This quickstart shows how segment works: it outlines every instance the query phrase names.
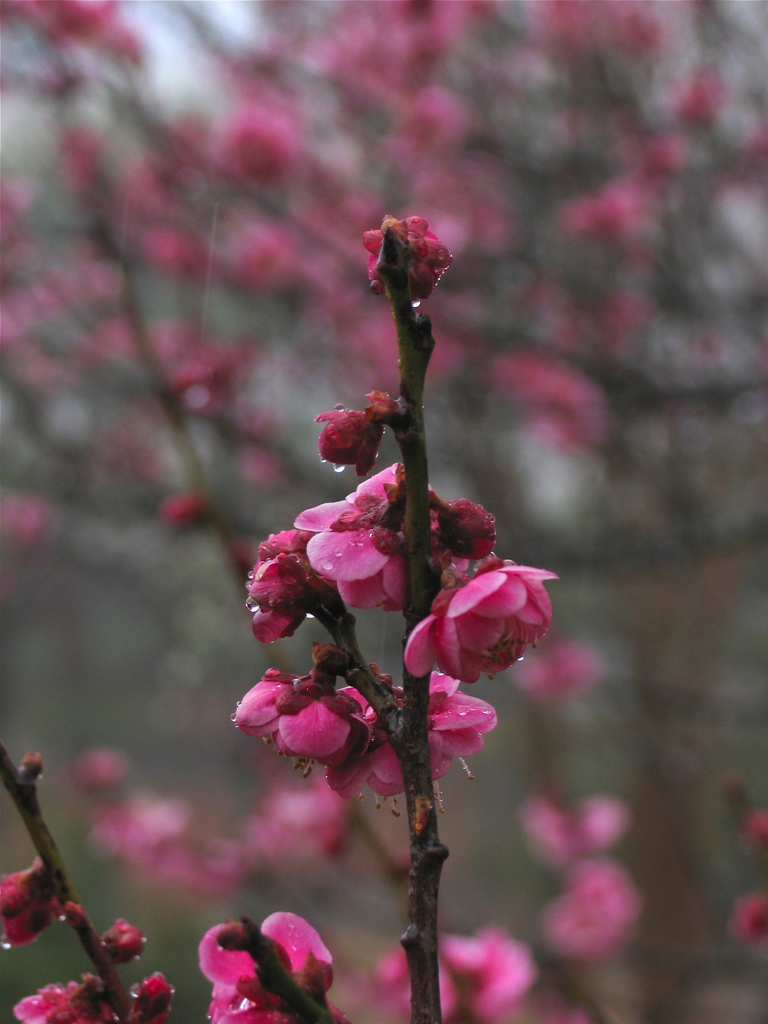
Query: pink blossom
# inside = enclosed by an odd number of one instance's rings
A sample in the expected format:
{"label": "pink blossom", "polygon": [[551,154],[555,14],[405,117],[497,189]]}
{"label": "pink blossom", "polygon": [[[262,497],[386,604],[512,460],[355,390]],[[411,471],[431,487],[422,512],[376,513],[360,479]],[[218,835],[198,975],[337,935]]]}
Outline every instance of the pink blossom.
{"label": "pink blossom", "polygon": [[276,866],[317,860],[318,854],[328,857],[339,854],[347,843],[350,804],[330,789],[324,779],[314,776],[297,784],[283,783],[270,790],[260,803],[256,812],[248,819],[245,840],[247,848],[257,864],[262,862]]}
{"label": "pink blossom", "polygon": [[125,778],[128,772],[129,764],[127,757],[119,750],[112,748],[95,748],[84,752],[72,763],[71,770],[75,783],[84,789],[98,789],[111,787],[119,785]]}
{"label": "pink blossom", "polygon": [[[216,925],[207,931],[199,946],[199,962],[202,973],[213,983],[213,999],[209,1011],[211,1024],[286,1024],[294,1017],[277,998],[262,988],[257,978],[253,958],[244,951],[223,949],[217,941],[222,925]],[[261,925],[261,932],[277,944],[285,957],[292,972],[301,972],[310,964],[313,968],[313,975],[319,974],[324,988],[328,990],[332,981],[332,957],[316,930],[297,914],[278,912],[269,916]]]}
{"label": "pink blossom", "polygon": [[296,286],[300,282],[299,263],[299,247],[288,223],[276,222],[251,222],[246,224],[232,243],[232,265],[237,278],[250,290],[273,291]]}
{"label": "pink blossom", "polygon": [[197,235],[170,225],[153,227],[144,233],[142,245],[146,258],[169,272],[200,279],[205,273],[209,262],[209,253]]}
{"label": "pink blossom", "polygon": [[41,859],[37,857],[30,868],[3,876],[0,882],[0,915],[3,927],[2,941],[14,947],[33,942],[63,910],[56,896],[51,878]]}
{"label": "pink blossom", "polygon": [[768,949],[768,893],[759,891],[745,895],[736,901],[730,921],[730,930],[734,937],[740,941],[760,949]]}
{"label": "pink blossom", "polygon": [[553,950],[564,957],[579,960],[603,960],[619,953],[626,943],[631,929],[641,912],[641,898],[627,871],[614,860],[605,859],[579,861],[566,874],[565,893],[550,903],[544,910],[542,923],[546,940]]}
{"label": "pink blossom", "polygon": [[[398,466],[393,465],[363,482],[342,501],[324,504],[302,512],[293,523],[297,529],[315,532],[307,544],[307,557],[316,572],[337,582],[340,596],[349,606],[367,608],[382,605],[386,611],[401,610],[405,602],[406,575],[403,553],[402,514],[388,497],[388,489],[394,492]],[[388,525],[395,513],[394,526]]]}
{"label": "pink blossom", "polygon": [[236,111],[222,129],[222,160],[225,171],[238,178],[268,183],[279,181],[291,171],[297,162],[300,154],[300,129],[294,115],[279,106],[277,102],[267,105],[261,102],[252,102]]}
{"label": "pink blossom", "polygon": [[312,759],[327,765],[337,764],[364,752],[369,742],[369,729],[358,704],[345,689],[336,691],[332,680],[314,671],[309,676],[299,677],[269,669],[262,680],[247,693],[237,708],[235,720],[237,727],[250,736],[272,736],[280,750],[288,756]]}
{"label": "pink blossom", "polygon": [[542,583],[546,580],[558,578],[554,573],[490,557],[483,563],[474,577],[451,589],[441,591],[433,601],[431,614],[419,623],[408,638],[405,653],[406,668],[415,676],[425,675],[436,662],[441,669],[466,682],[476,682],[482,672],[492,675],[507,667],[520,657],[528,644],[535,642],[547,631],[551,617],[551,603]]}
{"label": "pink blossom", "polygon": [[[493,729],[497,723],[496,712],[489,704],[460,692],[458,680],[434,671],[430,678],[430,697],[428,711],[429,744],[432,778],[437,780],[447,773],[454,757],[468,757],[483,748],[485,734]],[[401,793],[404,785],[401,769],[394,751],[382,731],[375,727],[375,715],[363,697],[349,687],[347,691],[360,705],[366,719],[371,725],[371,737],[368,747],[362,755],[349,759],[330,768],[327,774],[328,785],[342,796],[349,797],[357,796],[366,784],[379,796],[392,796]],[[402,691],[396,687],[394,692],[397,699],[401,701]]]}
{"label": "pink blossom", "polygon": [[679,86],[675,102],[675,111],[679,119],[692,125],[705,126],[710,124],[728,99],[728,89],[724,81],[718,74],[707,71],[701,71]]}
{"label": "pink blossom", "polygon": [[579,640],[558,640],[519,664],[514,675],[516,684],[537,701],[554,701],[561,700],[586,691],[598,683],[604,671],[603,661],[593,647]]}
{"label": "pink blossom", "polygon": [[608,427],[608,406],[604,391],[581,371],[560,361],[527,351],[504,356],[494,361],[490,377],[496,389],[510,393],[537,435],[548,443],[567,450],[595,447],[606,439]]}
{"label": "pink blossom", "polygon": [[29,551],[47,544],[55,531],[58,523],[58,514],[48,501],[39,494],[18,494],[5,495],[0,501],[0,534],[7,541],[23,551]]}
{"label": "pink blossom", "polygon": [[169,526],[179,527],[201,522],[204,518],[208,507],[208,497],[203,493],[196,490],[172,495],[163,500],[158,510],[159,518]]}
{"label": "pink blossom", "polygon": [[35,995],[24,998],[14,1006],[13,1011],[16,1018],[22,1024],[112,1024],[118,1020],[113,1011],[103,998],[103,990],[99,980],[91,976],[82,983],[72,981],[66,985],[52,984],[40,989]]}
{"label": "pink blossom", "polygon": [[620,800],[607,796],[594,796],[584,801],[573,811],[569,811],[555,802],[544,797],[530,797],[520,808],[521,823],[536,853],[544,862],[559,868],[565,868],[579,858],[606,850],[620,838],[628,825],[629,815],[625,804]]}
{"label": "pink blossom", "polygon": [[597,242],[622,244],[636,241],[643,233],[647,224],[649,195],[635,179],[613,180],[593,194],[578,197],[564,204],[560,211],[560,225],[565,233],[591,239]]}
{"label": "pink blossom", "polygon": [[[525,944],[511,939],[503,929],[496,927],[480,929],[473,937],[446,935],[441,938],[439,960],[439,984],[445,1024],[459,1024],[468,1018],[484,1024],[496,1024],[508,1018],[519,1010],[523,999],[535,980],[537,972],[530,950]],[[403,949],[397,949],[385,955],[376,967],[375,988],[378,996],[390,1012],[402,1015],[407,1012],[409,991],[407,965]]]}

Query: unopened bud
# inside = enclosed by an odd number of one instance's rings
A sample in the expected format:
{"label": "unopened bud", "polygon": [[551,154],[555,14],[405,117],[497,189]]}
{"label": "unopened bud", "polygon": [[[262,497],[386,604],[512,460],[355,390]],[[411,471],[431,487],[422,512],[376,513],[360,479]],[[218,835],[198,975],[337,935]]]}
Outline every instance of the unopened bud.
{"label": "unopened bud", "polygon": [[320,457],[336,465],[354,465],[358,475],[363,476],[374,466],[383,434],[383,424],[371,421],[363,411],[342,409],[325,412],[316,417],[316,422],[327,422],[318,441]]}
{"label": "unopened bud", "polygon": [[127,963],[138,958],[143,951],[146,940],[145,934],[137,927],[130,924],[123,919],[118,919],[102,936],[102,942],[113,961],[120,964]]}
{"label": "unopened bud", "polygon": [[465,499],[441,503],[437,507],[440,541],[457,557],[480,559],[490,555],[496,540],[495,517],[481,506]]}
{"label": "unopened bud", "polygon": [[131,987],[131,993],[134,998],[130,1020],[132,1024],[166,1024],[170,1009],[174,989],[166,980],[162,973],[156,972],[139,983]]}

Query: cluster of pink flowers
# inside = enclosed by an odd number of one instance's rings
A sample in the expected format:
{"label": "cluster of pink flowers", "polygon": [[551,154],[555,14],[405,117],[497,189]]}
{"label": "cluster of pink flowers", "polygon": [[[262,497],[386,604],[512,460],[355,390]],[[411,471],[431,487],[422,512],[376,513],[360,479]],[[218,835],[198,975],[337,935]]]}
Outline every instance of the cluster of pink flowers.
{"label": "cluster of pink flowers", "polygon": [[[526,995],[536,979],[537,973],[530,950],[526,944],[514,940],[501,928],[490,927],[479,930],[475,936],[442,935],[440,945],[440,994],[445,1024],[460,1024],[468,1019],[483,1024],[499,1024],[521,1009]],[[377,966],[374,984],[376,995],[386,1009],[399,1017],[406,1017],[410,1004],[407,965],[403,949],[396,949],[385,955]]]}
{"label": "cluster of pink flowers", "polygon": [[[221,948],[218,940],[223,926],[217,925],[207,931],[199,946],[199,961],[202,972],[213,984],[213,998],[209,1010],[209,1021],[215,1024],[298,1024],[298,1017],[281,999],[263,988],[257,976],[253,959],[246,951]],[[261,924],[261,932],[276,945],[281,962],[307,990],[324,1000],[333,978],[331,954],[314,928],[298,915],[278,911],[270,916]],[[337,1024],[348,1024],[342,1012],[330,1005],[331,1012]]]}
{"label": "cluster of pink flowers", "polygon": [[[106,1000],[103,983],[92,975],[84,975],[82,983],[74,982],[47,985],[32,996],[26,997],[13,1007],[15,1019],[23,1024],[116,1024],[118,1018]],[[172,988],[161,973],[157,972],[131,987],[132,1004],[128,1024],[167,1024],[173,992]]]}
{"label": "cluster of pink flowers", "polygon": [[615,844],[627,828],[629,821],[629,812],[623,801],[609,796],[593,796],[582,802],[575,810],[571,811],[552,800],[545,797],[531,797],[520,807],[520,819],[535,852],[545,863],[560,869],[565,868],[580,858],[604,851]]}
{"label": "cluster of pink flowers", "polygon": [[[264,677],[243,699],[236,712],[235,720],[238,728],[250,735],[271,738],[284,755],[326,765],[328,786],[344,797],[358,796],[366,784],[380,796],[393,796],[403,792],[403,778],[399,763],[374,710],[354,687],[335,688],[335,679],[316,667],[309,676],[295,677],[270,668]],[[470,756],[482,748],[484,735],[496,726],[496,712],[488,703],[459,692],[457,679],[434,672],[430,678],[429,739],[433,779],[446,775],[454,757]],[[389,686],[396,700],[401,700],[401,689],[392,686],[389,677],[379,676],[380,680]]]}

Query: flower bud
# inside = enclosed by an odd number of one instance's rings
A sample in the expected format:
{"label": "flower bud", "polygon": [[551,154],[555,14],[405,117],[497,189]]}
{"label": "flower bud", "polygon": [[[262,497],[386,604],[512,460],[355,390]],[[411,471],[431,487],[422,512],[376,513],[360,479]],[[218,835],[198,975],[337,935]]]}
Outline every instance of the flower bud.
{"label": "flower bud", "polygon": [[131,987],[131,993],[134,999],[130,1020],[132,1024],[166,1024],[170,1009],[173,992],[173,987],[167,982],[162,973],[156,972],[139,983]]}
{"label": "flower bud", "polygon": [[482,559],[491,554],[496,538],[495,517],[481,506],[465,499],[443,503],[437,510],[440,541],[457,557],[475,559]]}
{"label": "flower bud", "polygon": [[316,422],[327,422],[319,438],[318,445],[321,458],[338,465],[355,465],[358,476],[364,476],[375,464],[384,429],[382,423],[372,422],[363,411],[343,409],[325,412],[316,417]]}
{"label": "flower bud", "polygon": [[141,955],[146,941],[146,936],[140,929],[130,924],[123,919],[119,919],[101,936],[102,942],[111,958],[115,963],[124,964],[136,959]]}

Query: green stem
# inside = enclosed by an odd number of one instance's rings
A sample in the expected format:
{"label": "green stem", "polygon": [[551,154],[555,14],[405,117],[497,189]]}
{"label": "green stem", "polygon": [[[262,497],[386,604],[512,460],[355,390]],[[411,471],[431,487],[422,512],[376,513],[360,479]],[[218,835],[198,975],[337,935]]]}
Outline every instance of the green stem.
{"label": "green stem", "polygon": [[[429,675],[416,678],[403,668],[403,710],[388,732],[403,774],[410,833],[409,925],[401,941],[407,955],[411,984],[411,1024],[439,1024],[441,1017],[438,963],[438,898],[441,868],[449,852],[439,838],[428,741]],[[384,231],[378,270],[392,307],[398,341],[401,397],[409,412],[406,424],[395,432],[402,456],[406,481],[405,551],[408,585],[408,602],[404,612],[408,634],[429,612],[440,582],[430,565],[431,532],[427,458],[423,405],[425,376],[434,343],[429,317],[414,314],[408,276],[409,254],[404,240],[388,226]]]}
{"label": "green stem", "polygon": [[122,1024],[129,1020],[131,1004],[114,964],[82,907],[82,901],[68,873],[54,839],[44,819],[38,800],[36,782],[43,766],[39,755],[27,755],[17,770],[4,745],[0,741],[0,775],[20,815],[34,846],[49,874],[58,900],[66,911],[66,904],[76,904],[76,913],[67,913],[67,921],[73,927],[104,985],[106,999]]}

